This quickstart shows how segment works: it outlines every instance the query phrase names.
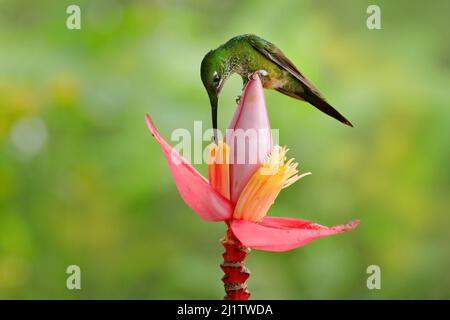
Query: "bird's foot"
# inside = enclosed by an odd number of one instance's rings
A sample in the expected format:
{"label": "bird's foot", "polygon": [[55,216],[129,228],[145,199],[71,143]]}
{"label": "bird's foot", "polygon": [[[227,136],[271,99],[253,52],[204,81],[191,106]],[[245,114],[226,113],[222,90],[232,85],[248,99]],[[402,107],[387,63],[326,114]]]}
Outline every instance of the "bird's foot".
{"label": "bird's foot", "polygon": [[236,104],[238,104],[239,103],[241,99],[241,95],[238,95],[236,98]]}
{"label": "bird's foot", "polygon": [[264,77],[268,75],[268,72],[266,70],[262,69],[261,69],[259,70],[258,70],[253,73],[248,75],[248,79],[251,80],[252,80],[254,75],[256,74],[262,77]]}
{"label": "bird's foot", "polygon": [[260,70],[255,71],[261,76],[267,76],[268,74],[268,72],[266,70],[262,69]]}

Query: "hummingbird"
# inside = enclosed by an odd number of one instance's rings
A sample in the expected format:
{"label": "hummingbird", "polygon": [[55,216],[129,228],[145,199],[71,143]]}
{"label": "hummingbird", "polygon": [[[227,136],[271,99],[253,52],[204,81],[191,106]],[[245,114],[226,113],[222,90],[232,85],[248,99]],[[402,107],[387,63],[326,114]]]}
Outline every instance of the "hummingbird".
{"label": "hummingbird", "polygon": [[247,34],[234,37],[215,49],[208,52],[203,59],[201,65],[201,78],[210,100],[214,135],[216,142],[218,97],[226,81],[232,74],[237,73],[242,77],[244,88],[250,76],[256,72],[259,74],[263,87],[267,89],[273,89],[281,93],[296,99],[306,101],[328,115],[349,126],[353,127],[352,123],[328,103],[320,92],[299,70],[285,55],[279,48],[270,42],[252,34]]}

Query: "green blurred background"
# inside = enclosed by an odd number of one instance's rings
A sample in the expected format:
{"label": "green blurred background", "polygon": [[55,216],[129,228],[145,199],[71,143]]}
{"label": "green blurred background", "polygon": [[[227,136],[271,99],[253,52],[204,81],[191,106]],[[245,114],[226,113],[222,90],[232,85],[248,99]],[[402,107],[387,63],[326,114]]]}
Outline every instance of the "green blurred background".
{"label": "green blurred background", "polygon": [[[162,135],[168,139],[174,128],[192,129],[194,119],[210,124],[209,102],[199,77],[199,65],[204,54],[238,33],[255,33],[277,44],[356,127],[352,130],[301,102],[268,90],[266,96],[272,128],[280,128],[280,143],[288,145],[304,171],[313,171],[313,175],[284,190],[271,210],[270,215],[300,217],[331,226],[358,217],[362,224],[355,231],[317,241],[288,253],[251,252],[247,263],[253,274],[248,282],[254,298],[296,299],[337,298],[377,299],[384,298],[450,298],[450,234],[449,230],[450,154],[450,34],[448,24],[450,1],[344,1],[56,1],[2,1],[0,10],[0,298],[61,298],[214,299],[223,297],[220,239],[226,230],[223,224],[204,223],[180,199],[161,151],[146,129],[144,114],[150,112]],[[220,124],[223,129],[233,114],[234,101],[242,86],[236,75],[228,82],[221,99]],[[81,5],[82,29],[70,31],[66,27],[66,7],[70,4]],[[81,266],[82,290],[66,290],[66,267],[72,264]],[[375,3],[381,7],[382,30],[366,29],[366,7]],[[367,266],[380,265],[382,274],[382,290],[367,290]],[[205,174],[204,164],[196,167]]]}

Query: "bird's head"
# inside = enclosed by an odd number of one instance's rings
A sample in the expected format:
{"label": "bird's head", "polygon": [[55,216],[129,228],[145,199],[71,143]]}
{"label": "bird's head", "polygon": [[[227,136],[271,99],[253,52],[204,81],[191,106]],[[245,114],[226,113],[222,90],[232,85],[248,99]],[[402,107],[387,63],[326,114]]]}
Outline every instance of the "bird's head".
{"label": "bird's head", "polygon": [[217,140],[216,129],[217,131],[217,113],[218,97],[225,81],[226,74],[225,73],[225,64],[218,50],[211,50],[203,59],[201,65],[201,78],[204,86],[208,94],[210,100],[212,116],[212,123],[215,135],[215,139]]}

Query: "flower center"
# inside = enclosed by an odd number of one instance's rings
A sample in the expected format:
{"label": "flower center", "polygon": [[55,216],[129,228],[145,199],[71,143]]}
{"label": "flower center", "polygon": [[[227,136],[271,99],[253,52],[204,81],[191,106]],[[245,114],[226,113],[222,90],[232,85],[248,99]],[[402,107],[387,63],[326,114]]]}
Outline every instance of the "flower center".
{"label": "flower center", "polygon": [[289,149],[285,147],[275,146],[270,154],[258,170],[253,175],[248,182],[242,192],[238,200],[234,211],[233,218],[254,221],[261,221],[266,215],[270,207],[274,202],[280,191],[305,176],[311,174],[310,172],[299,175],[297,170],[298,164],[292,159],[286,161],[286,154]]}
{"label": "flower center", "polygon": [[[269,209],[282,189],[287,187],[303,177],[312,173],[298,174],[298,164],[292,159],[287,160],[286,156],[288,149],[285,147],[275,146],[270,154],[263,163],[252,176],[247,183],[239,197],[234,210],[233,218],[254,221],[261,221],[266,215]],[[210,151],[208,162],[208,173],[210,185],[225,198],[230,199],[230,187],[229,148],[227,144],[223,142],[209,145]]]}

